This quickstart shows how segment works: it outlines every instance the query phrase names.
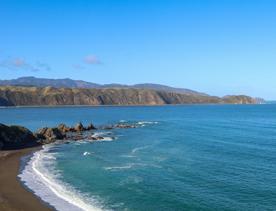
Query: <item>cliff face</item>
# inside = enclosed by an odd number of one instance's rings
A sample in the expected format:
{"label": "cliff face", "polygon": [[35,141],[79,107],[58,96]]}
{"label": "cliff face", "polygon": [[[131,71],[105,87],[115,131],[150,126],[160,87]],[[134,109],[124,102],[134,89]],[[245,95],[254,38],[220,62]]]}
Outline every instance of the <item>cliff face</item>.
{"label": "cliff face", "polygon": [[24,127],[20,126],[7,126],[3,124],[0,123],[0,151],[3,147],[3,149],[16,149],[34,146],[38,145],[36,141],[36,138],[31,131]]}
{"label": "cliff face", "polygon": [[230,96],[226,96],[222,98],[223,102],[229,104],[251,104],[253,103],[260,104],[259,100],[256,98],[254,98],[254,99],[248,96],[242,95],[237,95],[239,96],[233,95],[228,95]]}
{"label": "cliff face", "polygon": [[90,89],[68,88],[59,88],[47,87],[43,88],[39,87],[24,87],[2,86],[0,89],[0,106],[18,106],[51,105],[152,105],[175,104],[211,103],[220,103],[243,104],[251,104],[256,103],[256,99],[246,96],[227,96],[223,98],[208,96],[193,94],[195,95],[188,94],[184,94],[153,90],[143,89]]}

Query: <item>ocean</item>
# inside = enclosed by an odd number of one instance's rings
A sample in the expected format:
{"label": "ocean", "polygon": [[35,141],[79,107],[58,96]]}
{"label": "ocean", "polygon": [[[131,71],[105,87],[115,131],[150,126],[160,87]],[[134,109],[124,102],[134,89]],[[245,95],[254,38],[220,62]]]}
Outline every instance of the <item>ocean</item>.
{"label": "ocean", "polygon": [[113,124],[120,122],[137,125],[137,128],[105,130],[95,131],[106,138],[101,141],[74,141],[64,144],[52,144],[44,146],[42,150],[38,151],[22,160],[22,168],[18,177],[22,183],[48,204],[58,210],[193,210],[276,210],[276,105],[198,105],[164,106],[134,106],[72,107],[16,108],[0,108],[0,123],[22,125],[34,131],[39,128],[46,126],[53,127],[60,123],[73,125],[80,121],[86,124],[92,122],[97,126]]}

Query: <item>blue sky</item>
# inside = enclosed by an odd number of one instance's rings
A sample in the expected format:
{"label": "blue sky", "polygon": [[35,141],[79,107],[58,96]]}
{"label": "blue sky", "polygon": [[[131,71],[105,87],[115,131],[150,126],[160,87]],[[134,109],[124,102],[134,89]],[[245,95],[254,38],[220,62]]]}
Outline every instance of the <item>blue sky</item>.
{"label": "blue sky", "polygon": [[93,0],[87,1],[53,0],[41,1],[17,0],[0,0],[0,71],[1,79],[10,79],[25,76],[31,76],[53,78],[67,78],[80,79],[98,83],[120,83],[129,84],[151,82],[193,89],[220,96],[228,94],[244,94],[263,97],[267,99],[276,99],[276,1],[270,0],[154,0]]}

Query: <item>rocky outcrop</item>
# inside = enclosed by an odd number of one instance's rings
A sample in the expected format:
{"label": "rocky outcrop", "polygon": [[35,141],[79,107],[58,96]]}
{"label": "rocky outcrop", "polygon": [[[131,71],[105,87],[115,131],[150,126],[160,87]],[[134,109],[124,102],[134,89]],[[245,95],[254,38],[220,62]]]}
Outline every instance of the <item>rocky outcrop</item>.
{"label": "rocky outcrop", "polygon": [[118,124],[114,125],[114,128],[126,128],[124,129],[129,128],[136,128],[137,126],[138,125],[128,124]]}
{"label": "rocky outcrop", "polygon": [[46,127],[39,129],[34,133],[24,127],[20,126],[8,126],[0,123],[0,150],[18,149],[23,148],[42,145],[52,143],[58,140],[84,140],[82,139],[91,140],[99,140],[104,139],[100,136],[93,136],[93,133],[81,134],[85,131],[88,132],[97,128],[91,123],[86,127],[83,126],[82,123],[78,123],[75,127],[69,127],[64,124],[61,124],[57,127],[49,128],[51,127]]}
{"label": "rocky outcrop", "polygon": [[100,136],[95,137],[92,132],[84,134],[84,132],[86,132],[97,129],[96,128],[91,122],[86,128],[81,122],[78,122],[74,127],[70,127],[64,124],[60,124],[56,127],[50,128],[47,127],[39,129],[35,134],[35,136],[39,141],[42,144],[46,144],[54,142],[57,140],[84,140],[100,140],[103,138]]}
{"label": "rocky outcrop", "polygon": [[98,129],[91,123],[87,126],[86,130],[93,130]]}
{"label": "rocky outcrop", "polygon": [[76,132],[80,132],[85,130],[85,129],[81,122],[79,123],[77,123],[74,128],[75,133]]}
{"label": "rocky outcrop", "polygon": [[57,128],[58,128],[58,130],[62,133],[66,133],[72,130],[71,129],[71,128],[62,123],[63,124],[59,124]]}
{"label": "rocky outcrop", "polygon": [[65,133],[63,133],[57,128],[50,128],[46,127],[38,130],[35,134],[35,135],[43,144],[46,143],[50,143],[55,141],[58,140],[64,139],[66,137]]}
{"label": "rocky outcrop", "polygon": [[20,126],[9,126],[2,124],[0,124],[0,149],[8,150],[9,149],[17,149],[35,146],[38,145],[37,140],[37,139],[31,131],[24,127]]}
{"label": "rocky outcrop", "polygon": [[[64,124],[60,124],[56,127],[46,127],[39,129],[34,133],[24,127],[20,126],[8,126],[0,123],[0,150],[18,149],[23,148],[42,145],[51,143],[55,142],[59,140],[63,143],[68,141],[89,140],[95,141],[104,139],[105,138],[92,132],[92,131],[98,129],[91,123],[86,127],[80,122],[73,127],[69,127]],[[138,126],[134,124],[119,123],[111,126],[103,127],[100,129],[128,128],[135,128]],[[110,137],[108,138],[114,139],[114,137]]]}
{"label": "rocky outcrop", "polygon": [[117,123],[119,124],[110,125],[106,125],[99,128],[105,130],[110,130],[118,128],[119,129],[123,129],[136,128],[141,127],[141,124],[133,123]]}
{"label": "rocky outcrop", "polygon": [[74,88],[32,87],[8,86],[2,86],[0,89],[0,106],[33,106],[48,105],[52,106],[59,105],[153,105],[176,104],[216,104],[229,103],[234,104],[253,103],[257,103],[256,99],[246,96],[228,96],[221,98],[213,96],[191,93],[187,94],[154,90],[146,89],[121,88],[101,89],[86,89]]}
{"label": "rocky outcrop", "polygon": [[86,126],[85,128],[81,122],[80,122],[78,123],[73,127],[69,127],[66,125],[62,123],[63,124],[58,125],[58,130],[62,133],[75,132],[79,132],[93,130],[97,129],[92,123],[88,124],[87,128]]}

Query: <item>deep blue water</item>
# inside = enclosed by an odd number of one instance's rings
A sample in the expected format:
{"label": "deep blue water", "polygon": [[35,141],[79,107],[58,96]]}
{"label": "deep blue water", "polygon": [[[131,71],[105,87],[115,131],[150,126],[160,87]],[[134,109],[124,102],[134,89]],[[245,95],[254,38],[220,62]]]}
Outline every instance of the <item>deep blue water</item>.
{"label": "deep blue water", "polygon": [[[132,107],[80,107],[46,108],[18,108],[0,109],[0,118],[2,123],[23,125],[33,130],[43,126],[54,126],[61,122],[72,125],[79,121],[86,124],[91,121],[96,125],[103,125],[126,121],[136,124],[140,123],[140,127],[133,129],[117,129],[109,131],[100,131],[107,139],[101,142],[74,142],[67,144],[48,146],[39,154],[40,158],[33,159],[37,169],[52,182],[53,187],[63,195],[65,200],[71,197],[75,199],[75,206],[64,204],[55,208],[65,210],[81,207],[88,210],[95,208],[115,210],[276,210],[276,105],[186,105],[188,106]],[[62,203],[59,201],[53,202],[56,195],[49,192],[43,193],[51,205]],[[30,188],[35,189],[38,183],[30,184]],[[110,141],[107,137],[116,137],[116,140]],[[25,175],[22,180],[29,184]]]}

